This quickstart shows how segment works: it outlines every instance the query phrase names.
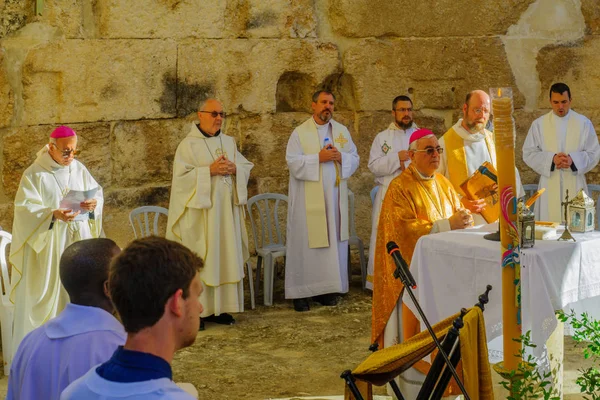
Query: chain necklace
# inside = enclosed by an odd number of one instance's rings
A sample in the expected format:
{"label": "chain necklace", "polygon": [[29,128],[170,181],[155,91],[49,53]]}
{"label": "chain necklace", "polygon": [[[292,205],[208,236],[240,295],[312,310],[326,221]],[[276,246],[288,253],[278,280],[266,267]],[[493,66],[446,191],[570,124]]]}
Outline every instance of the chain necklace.
{"label": "chain necklace", "polygon": [[68,175],[67,185],[63,187],[54,172],[51,173],[54,178],[60,191],[61,191],[62,197],[65,197],[68,193],[70,189],[69,189],[71,178],[71,167],[69,164],[68,169],[69,172]]}
{"label": "chain necklace", "polygon": [[[230,175],[221,175],[221,179],[227,186],[231,187],[232,185],[231,179]],[[214,161],[216,161],[215,157],[214,157],[210,148],[207,142],[209,138],[204,138],[204,142],[211,157],[214,163]],[[222,137],[219,135],[220,146],[215,152],[216,155],[221,156],[218,154],[219,150],[223,153],[221,154],[226,154],[223,149]]]}

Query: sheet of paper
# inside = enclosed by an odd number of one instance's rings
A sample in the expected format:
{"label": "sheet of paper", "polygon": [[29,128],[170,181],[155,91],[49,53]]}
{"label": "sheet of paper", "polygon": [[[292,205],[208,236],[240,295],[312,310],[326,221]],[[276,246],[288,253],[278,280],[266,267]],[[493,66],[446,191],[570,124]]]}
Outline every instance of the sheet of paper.
{"label": "sheet of paper", "polygon": [[74,219],[78,221],[81,220],[88,220],[88,212],[82,209],[80,205],[81,202],[94,198],[95,195],[99,188],[95,188],[86,191],[70,190],[67,194],[61,201],[59,207],[62,209],[71,209],[75,214],[78,210],[81,213]]}

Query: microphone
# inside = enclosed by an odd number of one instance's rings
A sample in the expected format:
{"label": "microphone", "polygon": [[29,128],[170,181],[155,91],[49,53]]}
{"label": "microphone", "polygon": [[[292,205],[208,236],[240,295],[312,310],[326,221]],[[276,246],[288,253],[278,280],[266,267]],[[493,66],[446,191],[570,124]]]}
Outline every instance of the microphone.
{"label": "microphone", "polygon": [[397,279],[399,276],[404,285],[409,286],[413,289],[417,288],[416,282],[410,271],[408,266],[401,254],[398,246],[395,242],[389,241],[386,246],[389,254],[393,258],[397,268],[395,275]]}

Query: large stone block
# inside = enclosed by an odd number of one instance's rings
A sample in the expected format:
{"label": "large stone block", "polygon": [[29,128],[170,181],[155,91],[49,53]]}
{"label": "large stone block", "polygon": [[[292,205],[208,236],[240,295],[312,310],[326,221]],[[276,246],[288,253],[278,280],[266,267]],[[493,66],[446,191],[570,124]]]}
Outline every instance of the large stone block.
{"label": "large stone block", "polygon": [[114,125],[111,152],[113,161],[112,172],[112,179],[118,187],[136,187],[149,184],[158,184],[169,185],[172,179],[174,155],[177,147],[181,141],[189,132],[189,126],[190,122],[183,119],[170,120],[146,120],[131,122],[120,122]]}
{"label": "large stone block", "polygon": [[81,0],[45,0],[42,16],[36,16],[36,21],[43,22],[59,29],[66,38],[80,38],[85,37],[84,32],[84,27],[86,20],[86,11],[91,12],[91,6],[88,6],[89,1]]}
{"label": "large stone block", "polygon": [[[354,77],[357,108],[364,111],[373,110],[388,110],[394,97],[400,94],[410,94],[416,109],[424,108],[441,109],[457,109],[463,104],[466,93],[474,89],[482,89],[487,91],[489,87],[504,86],[515,86],[514,78],[500,39],[496,37],[478,38],[395,39],[382,40],[372,39],[360,40],[343,54],[344,72]],[[525,100],[518,90],[515,94],[516,105],[520,106]]]}
{"label": "large stone block", "polygon": [[581,10],[584,16],[586,27],[587,33],[592,34],[600,34],[600,9],[596,0],[581,0]]}
{"label": "large stone block", "polygon": [[0,52],[0,128],[3,128],[9,126],[13,115],[14,109],[14,93],[9,83],[7,74],[5,69],[3,65],[4,60],[4,56],[2,52]]}
{"label": "large stone block", "polygon": [[[37,153],[48,141],[49,135],[55,126],[33,126],[17,128],[3,138],[3,173],[2,177],[5,194],[13,199],[18,187],[23,171],[34,162]],[[78,133],[78,148],[82,153],[77,157],[88,169],[97,182],[106,189],[111,183],[110,175],[111,169],[110,138],[110,124],[105,123],[101,124],[73,124],[69,125]]]}
{"label": "large stone block", "polygon": [[240,109],[253,113],[272,112],[276,110],[276,93],[279,79],[286,73],[295,72],[307,75],[316,83],[323,82],[325,78],[337,71],[339,64],[338,50],[334,44],[303,40],[202,40],[179,45],[178,70],[177,76],[181,79],[178,83],[178,114],[184,115],[197,109],[198,102],[209,96],[215,96],[222,100],[228,111]]}
{"label": "large stone block", "polygon": [[600,108],[600,98],[598,94],[600,90],[600,70],[596,67],[600,61],[600,36],[587,36],[581,41],[563,46],[549,46],[540,51],[537,58],[537,67],[540,78],[540,91],[538,99],[538,107],[543,108],[550,107],[549,100],[549,89],[552,84],[558,82],[564,82],[570,87],[573,100],[572,107]]}
{"label": "large stone block", "polygon": [[534,0],[518,1],[505,1],[485,0],[474,3],[468,0],[441,0],[434,3],[425,1],[403,0],[390,1],[386,0],[358,1],[350,0],[332,0],[329,4],[329,17],[333,30],[340,35],[351,37],[381,37],[385,36],[412,37],[480,36],[504,34],[509,27],[517,22],[521,15]]}
{"label": "large stone block", "polygon": [[223,1],[187,0],[145,0],[130,2],[111,0],[101,0],[96,2],[95,10],[96,18],[96,28],[100,37],[117,38],[235,38],[239,37],[260,38],[315,37],[316,23],[312,1],[306,0],[232,0]]}
{"label": "large stone block", "polygon": [[175,86],[168,79],[175,74],[177,44],[171,41],[157,40],[65,40],[31,50],[24,63],[23,72],[24,123],[30,125],[62,122],[83,122],[105,120],[121,120],[147,118],[164,118],[174,115],[176,100]]}

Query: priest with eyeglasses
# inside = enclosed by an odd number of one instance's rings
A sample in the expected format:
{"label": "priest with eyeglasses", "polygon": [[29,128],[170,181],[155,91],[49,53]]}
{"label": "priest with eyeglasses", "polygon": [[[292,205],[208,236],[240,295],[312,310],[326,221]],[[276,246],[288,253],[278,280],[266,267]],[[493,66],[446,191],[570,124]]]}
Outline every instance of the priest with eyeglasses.
{"label": "priest with eyeglasses", "polygon": [[221,102],[215,99],[208,99],[201,104],[198,113],[198,123],[189,124],[189,133],[178,146],[175,154],[166,238],[181,243],[193,251],[204,260],[204,269],[199,273],[204,289],[200,297],[204,310],[201,315],[200,331],[204,329],[204,322],[232,325],[235,321],[231,313],[244,312],[243,279],[245,262],[249,257],[244,208],[248,199],[247,187],[252,164],[239,152],[234,138],[224,134],[221,129],[225,115]]}
{"label": "priest with eyeglasses", "polygon": [[[61,283],[59,275],[59,264],[62,253],[71,244],[79,240],[100,237],[102,228],[103,190],[84,165],[74,158],[77,151],[77,134],[71,127],[59,126],[50,135],[49,143],[39,151],[33,164],[26,169],[22,176],[14,202],[15,206],[10,257],[12,269],[10,300],[15,304],[12,351],[15,352],[24,336],[61,312],[69,301],[69,297]],[[79,202],[75,192],[82,198]]]}
{"label": "priest with eyeglasses", "polygon": [[[372,343],[377,343],[379,348],[388,347],[407,340],[420,331],[418,321],[412,313],[399,299],[403,287],[401,281],[394,278],[393,274],[396,267],[392,258],[387,254],[386,245],[390,240],[396,242],[404,259],[410,263],[418,239],[425,235],[470,227],[473,222],[472,214],[462,206],[457,193],[448,179],[436,171],[439,166],[441,155],[444,151],[432,131],[425,129],[419,129],[411,135],[408,151],[411,163],[403,172],[390,183],[381,210],[376,241],[373,297],[372,310]],[[408,398],[416,398],[429,366],[420,361],[412,368],[404,372],[399,382],[402,392]]]}

